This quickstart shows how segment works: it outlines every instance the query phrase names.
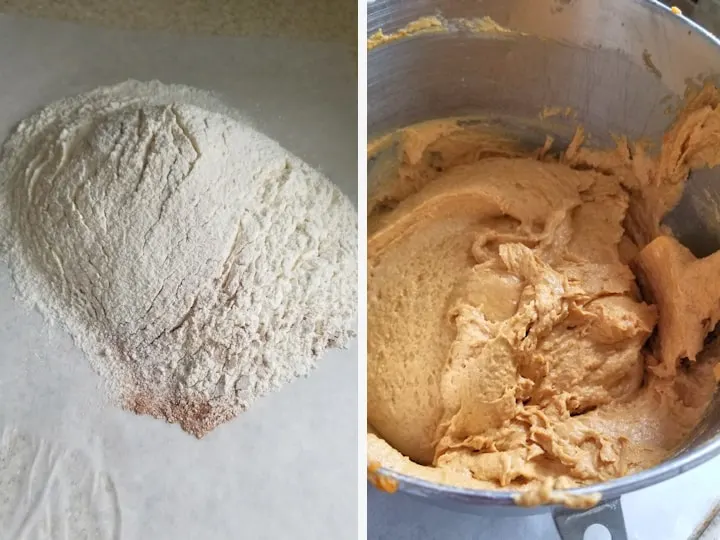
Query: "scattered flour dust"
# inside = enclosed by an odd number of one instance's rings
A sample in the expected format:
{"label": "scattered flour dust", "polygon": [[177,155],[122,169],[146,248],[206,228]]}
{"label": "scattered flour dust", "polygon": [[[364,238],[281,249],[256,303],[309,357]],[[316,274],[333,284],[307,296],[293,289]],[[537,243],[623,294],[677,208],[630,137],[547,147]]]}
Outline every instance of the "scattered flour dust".
{"label": "scattered flour dust", "polygon": [[309,372],[327,347],[344,347],[354,334],[357,282],[357,213],[347,198],[326,178],[245,123],[208,94],[186,87],[131,81],[53,103],[20,124],[4,145],[0,166],[0,248],[8,260],[22,300],[43,312],[49,322],[64,324],[106,382],[111,397],[126,409],[175,422],[198,438],[248,407],[255,398]]}
{"label": "scattered flour dust", "polygon": [[0,430],[0,526],[0,538],[11,540],[34,540],[41,539],[64,540],[117,540],[121,539],[121,509],[115,484],[110,476],[95,464],[90,456],[79,450],[66,448],[56,443],[30,435],[13,427],[7,426]]}

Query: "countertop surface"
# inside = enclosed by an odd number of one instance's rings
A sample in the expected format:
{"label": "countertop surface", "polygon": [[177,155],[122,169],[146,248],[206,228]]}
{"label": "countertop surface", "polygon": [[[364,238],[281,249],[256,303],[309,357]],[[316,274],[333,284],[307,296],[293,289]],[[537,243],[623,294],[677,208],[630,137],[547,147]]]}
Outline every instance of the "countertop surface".
{"label": "countertop surface", "polygon": [[[41,538],[80,540],[154,540],[319,539],[348,540],[357,538],[357,407],[358,373],[356,346],[327,353],[313,373],[256,402],[249,410],[198,440],[172,425],[144,416],[134,415],[104,402],[96,373],[62,328],[47,328],[39,314],[25,309],[14,301],[14,287],[6,265],[0,265],[0,539]],[[356,62],[350,47],[326,42],[280,38],[175,35],[171,33],[113,29],[0,14],[0,139],[33,110],[57,99],[132,78],[188,85],[213,91],[219,99],[236,108],[252,124],[334,181],[356,203],[357,199],[357,165]],[[44,534],[12,535],[13,525],[23,528],[25,521],[34,527],[55,527]],[[99,533],[77,530],[90,525],[103,530]]]}
{"label": "countertop surface", "polygon": [[164,30],[177,33],[182,33],[245,36],[272,36],[338,42],[356,46],[358,3],[354,0],[104,0],[0,0],[0,12],[38,17],[87,23],[126,29]]}

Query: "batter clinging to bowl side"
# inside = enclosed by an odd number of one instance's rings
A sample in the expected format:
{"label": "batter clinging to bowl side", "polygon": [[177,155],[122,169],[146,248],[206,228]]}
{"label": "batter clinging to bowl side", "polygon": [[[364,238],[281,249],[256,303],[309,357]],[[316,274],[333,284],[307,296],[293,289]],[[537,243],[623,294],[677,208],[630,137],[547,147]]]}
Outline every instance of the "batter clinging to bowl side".
{"label": "batter clinging to bowl side", "polygon": [[612,152],[584,149],[581,130],[560,158],[524,154],[508,140],[494,143],[481,133],[461,128],[456,122],[431,123],[396,135],[400,160],[397,172],[374,191],[369,202],[368,277],[368,383],[369,459],[389,468],[431,480],[468,487],[532,489],[550,483],[555,489],[590,484],[641,470],[666,459],[685,440],[704,412],[716,386],[712,368],[718,355],[701,348],[720,315],[720,253],[699,261],[660,226],[661,217],[677,202],[691,167],[720,164],[720,93],[710,85],[692,99],[669,130],[656,157],[621,138]]}

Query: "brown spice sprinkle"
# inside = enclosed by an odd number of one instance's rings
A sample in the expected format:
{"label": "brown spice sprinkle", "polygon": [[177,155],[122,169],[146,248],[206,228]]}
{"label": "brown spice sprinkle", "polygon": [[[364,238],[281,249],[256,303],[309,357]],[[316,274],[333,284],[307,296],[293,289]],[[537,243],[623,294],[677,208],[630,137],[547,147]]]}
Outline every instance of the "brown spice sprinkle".
{"label": "brown spice sprinkle", "polygon": [[183,430],[200,439],[220,424],[232,419],[239,412],[225,407],[218,407],[203,401],[190,401],[186,397],[176,396],[155,397],[149,392],[137,393],[127,398],[123,404],[124,408],[139,415],[149,415],[167,422],[179,424]]}

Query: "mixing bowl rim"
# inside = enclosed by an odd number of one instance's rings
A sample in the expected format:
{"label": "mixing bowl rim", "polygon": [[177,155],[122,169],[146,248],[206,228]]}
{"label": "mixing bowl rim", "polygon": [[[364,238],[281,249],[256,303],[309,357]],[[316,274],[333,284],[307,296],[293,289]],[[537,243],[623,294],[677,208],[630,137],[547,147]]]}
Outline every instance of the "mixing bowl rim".
{"label": "mixing bowl rim", "polygon": [[[720,454],[720,436],[686,453],[676,456],[654,467],[626,476],[604,482],[581,487],[559,490],[558,492],[572,496],[587,496],[600,493],[602,500],[612,500],[626,493],[648,487],[688,471]],[[376,472],[397,481],[399,491],[429,499],[440,497],[444,499],[452,499],[468,503],[487,503],[499,505],[516,505],[514,497],[523,491],[515,489],[500,489],[494,490],[465,488],[426,480],[382,467]],[[554,506],[550,504],[542,506]]]}

